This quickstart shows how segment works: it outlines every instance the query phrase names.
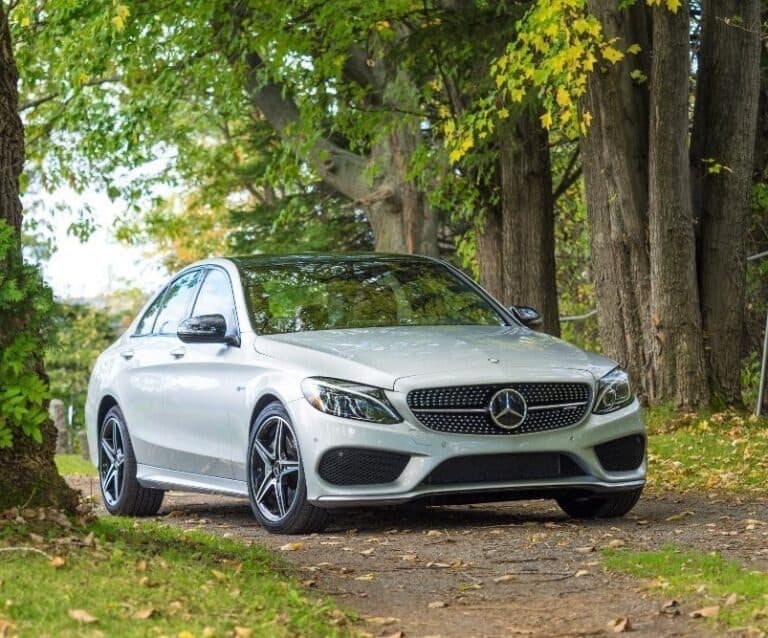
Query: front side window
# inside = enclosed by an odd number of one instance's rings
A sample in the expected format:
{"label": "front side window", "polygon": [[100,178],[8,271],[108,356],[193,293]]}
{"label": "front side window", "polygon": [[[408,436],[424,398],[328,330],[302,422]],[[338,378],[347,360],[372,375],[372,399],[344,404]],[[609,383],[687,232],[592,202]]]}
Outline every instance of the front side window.
{"label": "front side window", "polygon": [[246,264],[242,266],[242,278],[254,329],[261,334],[274,334],[315,330],[403,326],[472,325],[498,326],[506,324],[503,318],[476,290],[439,263],[389,259],[365,259],[274,264]]}
{"label": "front side window", "polygon": [[192,314],[196,316],[216,314],[224,316],[229,326],[235,319],[234,302],[229,277],[224,271],[217,269],[210,269],[207,273],[200,289]]}
{"label": "front side window", "polygon": [[170,284],[163,299],[162,307],[155,323],[154,334],[170,335],[175,334],[179,324],[186,316],[201,274],[201,270],[194,270],[179,277]]}

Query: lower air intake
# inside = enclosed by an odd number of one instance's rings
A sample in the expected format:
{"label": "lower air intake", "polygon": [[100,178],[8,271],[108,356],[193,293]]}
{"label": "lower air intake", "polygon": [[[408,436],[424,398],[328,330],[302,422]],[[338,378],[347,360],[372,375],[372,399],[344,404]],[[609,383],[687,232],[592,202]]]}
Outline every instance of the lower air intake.
{"label": "lower air intake", "polygon": [[494,483],[499,482],[554,479],[581,476],[586,474],[569,456],[557,453],[513,453],[511,454],[462,456],[449,459],[443,462],[429,474],[423,483],[435,485],[477,483]]}
{"label": "lower air intake", "polygon": [[604,470],[611,472],[620,471],[630,471],[639,468],[643,461],[645,454],[645,437],[639,434],[634,434],[600,444],[594,447],[595,452]]}
{"label": "lower air intake", "polygon": [[319,464],[318,473],[321,478],[331,484],[344,486],[382,484],[391,483],[398,478],[406,466],[410,459],[409,455],[394,452],[345,447],[332,449],[324,454]]}

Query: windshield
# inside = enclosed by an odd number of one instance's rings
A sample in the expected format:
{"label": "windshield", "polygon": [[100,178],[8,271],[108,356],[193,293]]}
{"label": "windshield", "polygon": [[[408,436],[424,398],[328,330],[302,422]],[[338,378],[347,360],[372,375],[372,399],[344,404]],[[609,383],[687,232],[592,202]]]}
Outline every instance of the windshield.
{"label": "windshield", "polygon": [[504,325],[505,321],[481,295],[447,268],[435,262],[404,260],[361,259],[343,260],[295,262],[276,264],[247,264],[243,266],[241,275],[254,329],[258,334],[274,334],[333,329],[403,326],[480,325],[495,326]]}

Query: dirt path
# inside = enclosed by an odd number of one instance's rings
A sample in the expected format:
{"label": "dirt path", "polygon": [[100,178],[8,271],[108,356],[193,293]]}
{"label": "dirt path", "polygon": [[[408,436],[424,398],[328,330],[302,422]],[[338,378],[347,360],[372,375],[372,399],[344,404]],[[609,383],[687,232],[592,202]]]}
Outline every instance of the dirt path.
{"label": "dirt path", "polygon": [[[393,510],[339,513],[326,534],[303,537],[273,536],[265,533],[253,520],[247,502],[223,497],[170,493],[161,512],[163,521],[185,528],[201,528],[214,533],[260,543],[278,550],[290,543],[297,544],[284,554],[297,568],[297,577],[370,619],[369,628],[375,635],[388,635],[458,637],[536,636],[541,637],[613,635],[607,623],[617,617],[630,617],[634,636],[713,636],[710,625],[686,617],[701,601],[681,600],[682,614],[674,617],[660,614],[661,599],[647,590],[641,581],[604,572],[597,549],[613,543],[636,549],[653,549],[672,543],[707,551],[719,551],[754,569],[768,570],[768,500],[709,499],[693,495],[659,495],[644,497],[631,516],[621,521],[573,523],[548,501],[474,506],[431,508],[421,512]],[[80,479],[73,481],[87,494],[99,492],[95,481]]]}

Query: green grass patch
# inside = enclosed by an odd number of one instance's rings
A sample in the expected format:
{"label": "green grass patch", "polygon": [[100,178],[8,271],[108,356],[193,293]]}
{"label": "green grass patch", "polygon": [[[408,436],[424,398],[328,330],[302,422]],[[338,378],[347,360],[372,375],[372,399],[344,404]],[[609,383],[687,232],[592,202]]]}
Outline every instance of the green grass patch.
{"label": "green grass patch", "polygon": [[83,459],[80,455],[74,454],[58,454],[55,458],[56,465],[60,474],[65,475],[97,476],[96,468],[89,462]]}
{"label": "green grass patch", "polygon": [[685,605],[683,611],[688,612],[707,606],[720,606],[717,621],[729,627],[754,627],[761,630],[768,630],[768,574],[746,570],[734,561],[727,560],[718,554],[709,554],[668,546],[656,551],[642,552],[604,550],[605,563],[608,569],[627,573],[642,578],[653,579],[650,587],[658,589],[660,595],[667,599],[679,597],[694,598],[692,606]]}
{"label": "green grass patch", "polygon": [[[268,550],[198,532],[186,532],[157,523],[138,523],[131,520],[112,518],[99,520],[76,532],[55,527],[40,528],[41,522],[31,520],[24,526],[0,519],[0,549],[23,546],[36,548],[55,558],[54,563],[40,553],[24,551],[0,551],[0,600],[7,601],[0,609],[0,634],[4,623],[16,625],[6,635],[76,637],[94,635],[199,637],[230,636],[352,636],[346,617],[331,601],[314,596],[286,574],[286,567]],[[43,538],[28,535],[39,533]]]}
{"label": "green grass patch", "polygon": [[718,490],[745,493],[764,494],[768,488],[768,419],[730,412],[707,414],[679,414],[664,408],[654,408],[645,413],[649,435],[649,468],[648,483],[651,488],[674,490]]}

